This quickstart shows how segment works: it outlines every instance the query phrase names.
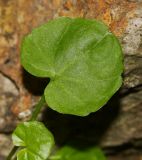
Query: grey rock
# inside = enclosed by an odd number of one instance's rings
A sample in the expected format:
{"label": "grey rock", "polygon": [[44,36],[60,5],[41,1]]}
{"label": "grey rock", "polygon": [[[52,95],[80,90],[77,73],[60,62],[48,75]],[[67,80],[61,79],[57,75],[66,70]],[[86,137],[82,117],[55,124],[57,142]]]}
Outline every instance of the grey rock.
{"label": "grey rock", "polygon": [[[140,92],[130,94],[121,98],[120,107],[121,105],[118,117],[117,116],[114,122],[113,122],[109,128],[108,132],[103,136],[102,141],[102,146],[108,147],[113,146],[119,146],[123,144],[133,142],[133,140],[138,140],[142,139],[142,91],[138,91]],[[139,145],[141,145],[142,146],[141,142]]]}
{"label": "grey rock", "polygon": [[125,88],[129,88],[128,89],[140,86],[142,83],[142,57],[136,56],[126,56],[124,59],[125,72],[124,73],[124,83],[123,87]]}
{"label": "grey rock", "polygon": [[0,134],[0,160],[5,160],[10,151],[12,147],[12,143],[11,136],[3,134]]}
{"label": "grey rock", "polygon": [[136,9],[135,13],[135,17],[129,20],[128,25],[128,27],[126,28],[125,35],[124,33],[122,44],[123,42],[123,51],[125,55],[135,55],[142,56],[142,16],[141,18],[142,12],[142,4],[140,4],[140,6]]}
{"label": "grey rock", "polygon": [[15,126],[16,124],[16,120],[14,116],[11,112],[10,108],[12,104],[15,100],[18,95],[18,91],[14,84],[13,84],[11,80],[10,80],[6,77],[4,75],[0,74],[0,132],[11,132]]}

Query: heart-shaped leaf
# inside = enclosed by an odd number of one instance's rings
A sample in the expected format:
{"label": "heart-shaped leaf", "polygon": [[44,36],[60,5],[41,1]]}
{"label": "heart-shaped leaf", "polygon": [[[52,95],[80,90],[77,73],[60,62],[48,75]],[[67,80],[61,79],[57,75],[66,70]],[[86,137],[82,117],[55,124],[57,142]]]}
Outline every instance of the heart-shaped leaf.
{"label": "heart-shaped leaf", "polygon": [[47,86],[44,93],[47,104],[53,109],[61,113],[78,115],[83,116],[87,115],[92,112],[96,111],[105,104],[120,87],[122,82],[121,74],[123,69],[122,60],[122,53],[120,45],[117,39],[113,34],[109,32],[107,27],[102,23],[98,21],[79,18],[72,19],[63,17],[53,20],[44,25],[43,25],[38,28],[33,30],[31,34],[25,37],[22,46],[21,62],[25,69],[32,74],[39,77],[50,77],[50,82]]}
{"label": "heart-shaped leaf", "polygon": [[65,146],[58,151],[57,152],[57,153],[49,158],[49,160],[51,159],[52,160],[106,160],[106,159],[102,151],[97,147],[90,148],[83,150],[76,149],[71,147],[72,146]]}
{"label": "heart-shaped leaf", "polygon": [[18,150],[17,159],[20,160],[46,160],[49,155],[54,144],[54,139],[52,135],[48,130],[41,122],[33,121],[31,122],[25,122],[18,125],[12,136],[13,141],[14,145],[19,146],[20,146],[24,149],[21,149],[19,152]]}

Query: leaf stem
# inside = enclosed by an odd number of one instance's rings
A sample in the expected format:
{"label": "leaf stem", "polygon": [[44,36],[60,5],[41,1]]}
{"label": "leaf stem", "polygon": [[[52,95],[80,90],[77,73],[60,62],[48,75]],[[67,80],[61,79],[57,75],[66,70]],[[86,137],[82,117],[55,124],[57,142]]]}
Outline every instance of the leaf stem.
{"label": "leaf stem", "polygon": [[16,152],[18,148],[17,146],[14,146],[10,153],[9,154],[6,160],[11,160],[14,155]]}
{"label": "leaf stem", "polygon": [[44,105],[45,103],[45,99],[44,95],[42,95],[40,100],[35,106],[35,108],[32,114],[30,121],[32,121],[36,120],[39,113],[41,109]]}
{"label": "leaf stem", "polygon": [[[45,103],[45,99],[44,94],[43,94],[40,99],[39,101],[35,106],[35,108],[29,121],[35,121],[36,120],[41,109],[44,105]],[[18,146],[14,146],[10,153],[9,154],[6,160],[11,160],[13,156],[14,156],[16,152],[19,147]]]}

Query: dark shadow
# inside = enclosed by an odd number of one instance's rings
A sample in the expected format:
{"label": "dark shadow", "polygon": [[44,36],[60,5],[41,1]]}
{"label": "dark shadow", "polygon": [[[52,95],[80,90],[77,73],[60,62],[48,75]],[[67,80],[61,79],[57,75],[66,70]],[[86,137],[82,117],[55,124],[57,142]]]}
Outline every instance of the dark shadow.
{"label": "dark shadow", "polygon": [[123,87],[123,89],[121,91],[120,97],[123,98],[121,97],[125,97],[129,95],[130,94],[138,92],[142,90],[142,84],[141,84],[137,86],[132,88],[127,88]]}
{"label": "dark shadow", "polygon": [[102,137],[106,132],[115,120],[119,114],[120,105],[119,100],[119,94],[117,93],[118,94],[114,95],[108,103],[98,111],[89,115],[85,117],[81,117],[69,115],[65,115],[58,113],[54,111],[47,107],[43,113],[43,115],[42,119],[48,128],[54,134],[57,145],[62,145],[68,142],[70,142],[70,144],[74,144],[75,141],[80,146],[96,145],[100,142]]}
{"label": "dark shadow", "polygon": [[[89,146],[93,145],[94,146],[99,144],[102,138],[105,134],[109,128],[117,118],[119,114],[120,104],[119,100],[120,96],[119,93],[116,93],[107,104],[98,111],[89,115],[85,117],[74,116],[72,115],[67,115],[61,114],[55,111],[54,111],[48,107],[43,111],[42,120],[44,123],[53,134],[55,138],[55,141],[58,146],[61,146],[67,143],[79,149],[84,149]],[[33,76],[24,70],[23,71],[23,82],[25,86],[26,89],[34,95],[41,95],[49,82],[49,78],[38,78],[34,76]]]}
{"label": "dark shadow", "polygon": [[43,94],[45,88],[49,82],[51,80],[48,78],[40,78],[33,76],[23,69],[23,77],[22,75],[23,79],[23,83],[25,87],[28,91],[34,95],[38,96]]}

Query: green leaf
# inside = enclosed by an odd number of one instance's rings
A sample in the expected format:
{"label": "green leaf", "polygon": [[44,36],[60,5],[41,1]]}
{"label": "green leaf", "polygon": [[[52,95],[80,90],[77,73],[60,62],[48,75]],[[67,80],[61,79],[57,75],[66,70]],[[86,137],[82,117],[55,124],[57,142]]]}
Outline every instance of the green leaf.
{"label": "green leaf", "polygon": [[79,18],[74,19],[62,17],[51,21],[46,24],[39,27],[33,30],[32,33],[25,37],[23,41],[22,47],[21,60],[22,64],[27,71],[36,76],[41,77],[50,77],[50,82],[47,86],[44,93],[47,104],[53,109],[61,113],[85,116],[92,112],[96,111],[104,105],[120,87],[122,83],[121,75],[123,70],[122,57],[122,51],[119,43],[117,39],[113,34],[109,32],[107,27],[102,23],[98,21]]}
{"label": "green leaf", "polygon": [[54,140],[53,136],[41,122],[33,121],[31,122],[25,122],[18,125],[12,136],[13,141],[14,145],[19,146],[20,146],[24,149],[21,149],[19,152],[18,150],[17,159],[20,160],[46,160],[49,155],[54,144]]}
{"label": "green leaf", "polygon": [[97,147],[90,148],[83,150],[76,149],[69,146],[65,146],[58,151],[57,152],[57,153],[49,158],[51,160],[106,160],[106,159],[102,151]]}

